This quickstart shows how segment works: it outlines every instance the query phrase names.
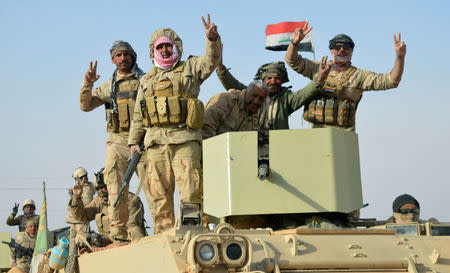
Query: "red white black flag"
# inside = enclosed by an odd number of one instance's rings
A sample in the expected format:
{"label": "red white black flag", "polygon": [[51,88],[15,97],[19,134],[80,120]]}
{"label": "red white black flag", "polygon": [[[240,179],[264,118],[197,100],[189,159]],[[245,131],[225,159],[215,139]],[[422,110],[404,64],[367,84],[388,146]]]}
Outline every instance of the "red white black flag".
{"label": "red white black flag", "polygon": [[[293,34],[294,30],[299,27],[303,27],[306,23],[306,21],[301,22],[284,22],[276,24],[268,25],[266,28],[266,39],[265,48],[269,50],[278,51],[283,51],[287,50]],[[311,34],[309,32],[300,43],[298,49],[300,51],[315,52],[312,44]]]}

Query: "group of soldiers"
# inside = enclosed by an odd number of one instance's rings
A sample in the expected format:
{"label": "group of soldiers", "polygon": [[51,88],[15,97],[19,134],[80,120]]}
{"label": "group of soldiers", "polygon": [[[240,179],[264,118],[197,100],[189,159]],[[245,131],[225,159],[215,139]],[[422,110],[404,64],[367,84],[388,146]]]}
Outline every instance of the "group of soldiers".
{"label": "group of soldiers", "polygon": [[[399,34],[394,36],[394,45],[396,54],[394,67],[390,73],[379,74],[354,67],[351,60],[355,44],[349,36],[344,34],[337,35],[328,42],[332,58],[331,62],[324,56],[319,63],[298,55],[298,45],[312,29],[308,24],[295,30],[285,56],[286,62],[294,71],[312,80],[307,86],[295,92],[283,85],[289,81],[284,62],[279,61],[262,65],[257,71],[254,81],[247,85],[238,81],[222,63],[222,43],[216,25],[212,23],[208,14],[207,19],[202,18],[206,36],[206,52],[201,56],[190,56],[183,61],[183,42],[175,31],[169,28],[159,29],[151,35],[149,47],[150,58],[154,66],[147,74],[138,67],[136,53],[129,43],[119,40],[114,42],[110,50],[111,59],[116,68],[112,76],[106,81],[93,90],[94,84],[100,77],[97,73],[97,61],[90,63],[81,88],[79,101],[80,109],[87,112],[104,104],[109,135],[106,142],[106,159],[103,173],[105,182],[90,185],[84,168],[74,171],[75,184],[68,207],[70,212],[67,221],[72,224],[71,230],[78,231],[85,230],[87,221],[95,219],[102,233],[113,243],[138,239],[146,234],[143,228],[143,208],[138,214],[142,214],[142,222],[134,217],[136,207],[143,207],[139,199],[125,189],[116,207],[112,206],[118,196],[121,183],[129,163],[128,159],[135,153],[143,154],[136,170],[147,199],[154,223],[154,234],[159,233],[174,226],[175,222],[173,202],[175,182],[179,191],[181,202],[202,202],[202,160],[201,145],[203,140],[225,132],[255,130],[259,132],[260,157],[269,156],[267,150],[269,130],[289,129],[288,116],[305,105],[303,118],[311,123],[313,128],[333,127],[354,132],[356,109],[364,91],[389,89],[397,87],[402,77],[406,47]],[[215,71],[227,92],[214,95],[205,106],[198,98],[201,84]],[[99,195],[93,199],[94,186]]]}
{"label": "group of soldiers", "polygon": [[[295,30],[285,58],[290,68],[312,80],[306,87],[295,92],[282,85],[289,81],[284,63],[276,62],[263,65],[258,69],[254,81],[247,86],[235,79],[222,63],[222,44],[216,25],[211,23],[209,15],[206,20],[202,17],[206,35],[206,52],[201,56],[189,56],[186,61],[181,60],[183,52],[183,42],[176,32],[169,28],[159,29],[151,35],[149,47],[151,60],[154,66],[146,75],[136,64],[137,54],[128,42],[115,41],[110,50],[111,58],[117,69],[109,79],[93,90],[94,83],[101,77],[97,73],[97,62],[91,62],[80,91],[80,108],[84,111],[90,111],[104,104],[106,115],[108,136],[104,175],[109,197],[108,212],[111,239],[116,242],[128,240],[127,223],[129,217],[127,192],[122,195],[116,207],[111,205],[118,196],[121,181],[128,166],[128,158],[136,152],[143,155],[136,170],[144,190],[154,222],[154,233],[159,233],[175,225],[173,195],[176,181],[181,202],[202,202],[202,183],[201,146],[202,140],[225,132],[255,130],[259,131],[260,156],[268,156],[268,130],[289,129],[288,116],[301,107],[305,105],[304,119],[311,122],[314,128],[331,126],[347,130],[355,130],[355,113],[363,91],[388,89],[397,87],[402,76],[406,47],[399,34],[394,36],[396,57],[394,67],[390,73],[379,74],[355,68],[350,62],[355,44],[349,36],[341,34],[330,40],[329,48],[333,59],[328,63],[326,56],[318,63],[301,57],[297,50],[299,43],[312,29],[308,24]],[[200,86],[217,69],[218,76],[227,92],[214,95],[204,107],[198,97]]]}

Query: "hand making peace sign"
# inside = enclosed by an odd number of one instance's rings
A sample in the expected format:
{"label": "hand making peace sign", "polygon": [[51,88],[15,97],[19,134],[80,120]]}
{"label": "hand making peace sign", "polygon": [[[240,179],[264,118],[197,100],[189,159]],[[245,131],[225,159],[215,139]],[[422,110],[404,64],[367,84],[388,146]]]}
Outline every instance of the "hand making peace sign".
{"label": "hand making peace sign", "polygon": [[394,40],[395,50],[397,57],[404,57],[406,54],[406,45],[405,43],[401,41],[401,34],[399,31],[398,36],[397,38],[395,34],[394,35]]}
{"label": "hand making peace sign", "polygon": [[303,28],[300,27],[295,29],[294,34],[293,32],[292,42],[297,45],[301,42],[306,35],[312,30],[312,27],[309,26],[309,22],[307,21]]}
{"label": "hand making peace sign", "polygon": [[100,77],[101,76],[96,74],[97,66],[97,62],[96,60],[93,67],[92,62],[91,60],[90,63],[89,68],[85,75],[85,80],[90,82],[93,83],[99,79]]}
{"label": "hand making peace sign", "polygon": [[217,26],[213,23],[211,23],[210,16],[209,12],[207,15],[207,22],[202,15],[202,21],[205,28],[206,36],[207,36],[209,40],[213,41],[217,40],[217,39],[219,35],[217,30]]}

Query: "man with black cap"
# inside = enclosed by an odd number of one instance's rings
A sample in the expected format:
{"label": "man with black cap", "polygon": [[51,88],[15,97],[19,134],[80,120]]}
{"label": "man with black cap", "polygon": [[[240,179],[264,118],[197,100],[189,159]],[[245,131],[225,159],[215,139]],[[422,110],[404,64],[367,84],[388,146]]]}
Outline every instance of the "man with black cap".
{"label": "man with black cap", "polygon": [[[376,90],[385,90],[397,87],[401,79],[404,66],[404,60],[406,53],[406,45],[401,40],[400,32],[398,36],[394,35],[394,41],[396,56],[394,67],[390,73],[379,74],[369,71],[358,69],[350,64],[353,51],[355,45],[353,41],[348,35],[342,34],[337,35],[329,41],[329,48],[333,57],[332,64],[333,68],[328,77],[324,87],[324,92],[315,98],[305,109],[303,118],[312,123],[312,128],[335,127],[350,131],[355,131],[355,115],[358,104],[362,97],[363,91]],[[285,60],[292,69],[306,77],[312,79],[317,75],[319,64],[309,60],[300,56],[297,51],[299,44],[302,40],[312,29],[307,23],[303,28],[297,28],[294,32],[292,39],[285,56]]]}
{"label": "man with black cap", "polygon": [[[115,209],[112,205],[117,196],[121,185],[121,181],[125,173],[128,166],[128,160],[130,153],[127,143],[139,82],[144,73],[138,66],[136,62],[137,55],[129,43],[119,40],[114,42],[110,50],[112,63],[116,65],[116,69],[110,79],[103,83],[92,92],[93,84],[101,77],[96,73],[97,67],[97,61],[93,64],[91,61],[80,92],[80,109],[87,112],[105,104],[107,125],[107,129],[109,136],[107,140],[106,157],[104,175],[109,194],[109,201],[108,213],[111,225],[110,234],[112,239],[116,242],[127,240],[128,202],[128,194],[126,189]],[[137,171],[138,175],[142,180],[145,172],[143,161],[138,164]]]}
{"label": "man with black cap", "polygon": [[[420,205],[418,201],[412,196],[408,194],[402,194],[396,198],[393,202],[392,206],[393,210],[393,216],[388,219],[386,223],[400,223],[421,222],[426,222],[420,219]],[[434,218],[430,218],[427,222],[439,222]]]}

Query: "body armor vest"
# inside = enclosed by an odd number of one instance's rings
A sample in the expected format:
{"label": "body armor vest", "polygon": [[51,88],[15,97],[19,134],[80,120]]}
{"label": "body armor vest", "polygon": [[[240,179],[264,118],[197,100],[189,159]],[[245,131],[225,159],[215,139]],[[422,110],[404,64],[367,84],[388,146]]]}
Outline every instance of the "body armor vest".
{"label": "body armor vest", "polygon": [[107,103],[105,106],[107,125],[107,131],[116,133],[121,132],[128,132],[130,127],[135,105],[135,101],[139,84],[139,79],[124,79],[116,82],[116,88],[115,93],[117,109],[113,114],[111,104]]}
{"label": "body armor vest", "polygon": [[333,78],[328,78],[324,86],[324,92],[321,92],[318,96],[305,107],[303,117],[305,120],[315,124],[319,124],[336,125],[342,127],[354,126],[355,122],[355,118],[357,102],[345,96],[342,91],[348,86],[349,78],[358,70],[352,66],[345,70],[339,79]]}
{"label": "body armor vest", "polygon": [[204,107],[202,102],[193,96],[183,91],[183,84],[181,75],[183,71],[185,63],[181,61],[173,71],[174,75],[172,79],[167,78],[163,78],[159,80],[154,79],[157,72],[155,67],[150,71],[148,80],[149,82],[148,88],[144,94],[144,100],[139,102],[141,107],[143,122],[145,127],[155,126],[178,125],[183,126],[185,125],[193,129],[199,129],[203,127],[204,111]]}

